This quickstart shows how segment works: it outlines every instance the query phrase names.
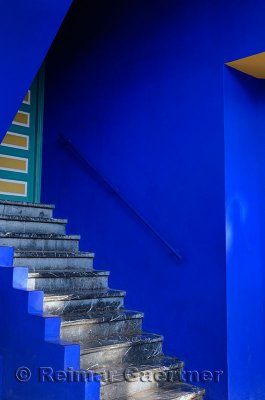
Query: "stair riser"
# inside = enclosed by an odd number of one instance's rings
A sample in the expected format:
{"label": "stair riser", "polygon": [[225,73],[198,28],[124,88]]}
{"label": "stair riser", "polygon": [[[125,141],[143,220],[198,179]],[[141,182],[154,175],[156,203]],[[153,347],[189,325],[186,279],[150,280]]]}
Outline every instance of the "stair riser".
{"label": "stair riser", "polygon": [[29,258],[25,257],[15,257],[14,262],[14,266],[24,266],[28,267],[30,271],[53,270],[60,270],[71,269],[75,268],[78,269],[91,270],[93,267],[93,258],[69,258],[71,257],[65,258],[61,257],[53,258],[31,257]]}
{"label": "stair riser", "polygon": [[50,301],[44,303],[44,310],[45,312],[57,315],[61,315],[75,313],[73,314],[81,313],[83,314],[88,313],[93,310],[98,310],[102,309],[109,310],[114,310],[119,309],[123,307],[124,299],[123,297],[114,297],[110,298],[89,299],[83,300],[61,301]]}
{"label": "stair riser", "polygon": [[[171,370],[171,371],[160,368],[161,369],[156,369],[146,370],[138,374],[137,371],[129,368],[124,371],[124,377],[118,380],[120,381],[115,383],[115,371],[102,375],[101,392],[101,400],[115,400],[118,398],[127,398],[127,397],[146,390],[154,389],[158,388],[159,384],[165,382],[179,382],[179,374],[178,370]],[[104,380],[112,384],[104,384]]]}
{"label": "stair riser", "polygon": [[135,382],[120,382],[116,384],[107,385],[105,386],[101,384],[100,397],[101,400],[108,400],[127,399],[127,396],[136,394],[137,393],[145,391],[150,389],[157,388],[158,385],[154,382],[142,382],[137,379],[137,381]]}
{"label": "stair riser", "polygon": [[24,233],[49,234],[54,234],[61,235],[65,234],[65,224],[61,223],[52,223],[27,221],[27,222],[16,220],[5,220],[1,219],[0,222],[0,232]]}
{"label": "stair riser", "polygon": [[17,215],[31,217],[52,218],[53,213],[53,209],[48,208],[28,207],[29,206],[22,207],[24,206],[6,205],[0,204],[0,215]]}
{"label": "stair riser", "polygon": [[28,288],[31,289],[54,291],[59,290],[72,290],[74,291],[84,289],[103,289],[108,287],[108,276],[99,276],[97,277],[86,277],[56,278],[30,278],[28,281]]}
{"label": "stair riser", "polygon": [[39,239],[32,238],[28,239],[24,238],[11,238],[8,237],[0,239],[0,246],[11,246],[15,248],[20,250],[43,251],[74,251],[74,252],[78,251],[79,241],[74,239],[70,239],[66,240],[62,239],[61,240],[55,239],[47,239],[37,238]]}
{"label": "stair riser", "polygon": [[108,365],[109,363],[113,363],[117,364],[121,363],[128,363],[141,362],[141,360],[148,359],[162,354],[162,342],[157,342],[143,343],[131,346],[130,345],[122,347],[116,346],[105,348],[98,348],[98,351],[94,351],[84,355],[81,351],[81,366],[83,362],[84,363],[91,366],[99,364],[100,365]]}
{"label": "stair riser", "polygon": [[70,341],[80,341],[86,339],[93,339],[97,337],[104,337],[111,336],[117,334],[137,334],[141,332],[142,326],[142,318],[134,318],[130,319],[118,321],[103,323],[86,323],[75,325],[66,325],[61,327],[61,336],[63,340]]}

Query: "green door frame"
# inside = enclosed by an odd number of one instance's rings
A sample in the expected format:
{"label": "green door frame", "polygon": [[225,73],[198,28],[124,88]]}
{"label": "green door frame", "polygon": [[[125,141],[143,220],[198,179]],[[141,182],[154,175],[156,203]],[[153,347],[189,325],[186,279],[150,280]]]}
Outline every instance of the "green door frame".
{"label": "green door frame", "polygon": [[41,196],[41,187],[42,165],[42,159],[43,129],[44,107],[44,98],[45,76],[45,65],[43,64],[39,71],[37,78],[37,104],[36,127],[36,131],[35,154],[35,166],[34,189],[34,202],[39,204]]}

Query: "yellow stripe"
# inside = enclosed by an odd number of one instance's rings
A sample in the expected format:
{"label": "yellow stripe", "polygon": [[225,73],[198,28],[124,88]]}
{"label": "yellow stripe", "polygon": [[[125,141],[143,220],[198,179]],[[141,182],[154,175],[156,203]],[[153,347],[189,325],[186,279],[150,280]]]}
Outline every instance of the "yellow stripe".
{"label": "yellow stripe", "polygon": [[29,121],[30,115],[27,113],[26,113],[19,111],[16,115],[13,121],[14,124],[21,125],[29,127]]}
{"label": "yellow stripe", "polygon": [[265,52],[260,53],[256,54],[255,55],[243,58],[230,62],[229,62],[225,64],[251,76],[262,79],[265,79]]}
{"label": "yellow stripe", "polygon": [[13,171],[23,172],[27,172],[27,159],[19,158],[9,157],[2,155],[0,155],[0,169],[8,170]]}
{"label": "yellow stripe", "polygon": [[16,182],[1,180],[0,178],[0,193],[5,194],[18,195],[22,196],[26,196],[26,183],[24,182]]}
{"label": "yellow stripe", "polygon": [[28,91],[24,98],[23,103],[28,104],[30,104],[30,92],[28,89]]}
{"label": "yellow stripe", "polygon": [[28,149],[28,143],[29,137],[27,136],[21,136],[13,134],[9,132],[5,135],[5,136],[3,140],[2,145],[4,145],[12,147],[14,146],[25,149]]}

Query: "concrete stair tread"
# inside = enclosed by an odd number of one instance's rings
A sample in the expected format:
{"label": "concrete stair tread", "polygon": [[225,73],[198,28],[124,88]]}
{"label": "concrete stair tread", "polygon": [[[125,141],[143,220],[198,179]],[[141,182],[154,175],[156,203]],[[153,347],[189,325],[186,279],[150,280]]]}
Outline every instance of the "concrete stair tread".
{"label": "concrete stair tread", "polygon": [[8,232],[2,233],[1,231],[0,235],[0,239],[3,238],[7,238],[26,239],[34,239],[39,240],[37,239],[54,240],[80,240],[81,236],[79,235],[59,235],[55,234],[29,233],[16,233]]}
{"label": "concrete stair tread", "polygon": [[[43,233],[41,231],[43,227],[37,232],[24,232],[26,233],[18,232],[19,233],[5,231],[5,233],[1,232],[0,235],[0,246],[10,246],[16,249],[32,251],[42,251],[79,252],[79,247],[80,235],[67,235],[63,232],[52,232],[53,230],[49,230],[49,234],[46,233],[46,228]],[[57,225],[53,225],[53,229],[54,227]],[[39,226],[41,224],[36,224]]]}
{"label": "concrete stair tread", "polygon": [[74,250],[55,249],[51,250],[47,249],[16,249],[15,253],[14,264],[16,266],[28,267],[30,271],[40,272],[43,270],[47,271],[60,270],[68,270],[66,269],[75,270],[89,271],[93,270],[93,263],[95,255],[93,252],[81,252]]}
{"label": "concrete stair tread", "polygon": [[124,297],[126,293],[126,292],[121,290],[105,289],[95,289],[93,290],[80,290],[76,292],[61,291],[53,292],[47,292],[44,294],[44,298],[46,302],[53,301],[65,301],[85,299],[93,299],[109,297]]}
{"label": "concrete stair tread", "polygon": [[[159,356],[153,357],[145,360],[141,362],[130,363],[122,362],[124,363],[112,364],[108,363],[107,367],[104,365],[90,366],[87,362],[87,364],[83,366],[86,370],[92,369],[94,372],[99,373],[110,372],[113,374],[112,377],[115,382],[120,382],[124,380],[124,372],[130,372],[134,371],[136,374],[145,371],[157,370],[162,371],[177,370],[183,368],[184,362],[175,357],[171,357],[163,355]],[[105,382],[105,384],[110,384],[113,382]]]}
{"label": "concrete stair tread", "polygon": [[80,258],[80,259],[89,257],[90,258],[94,258],[96,253],[92,252],[85,252],[57,251],[47,251],[49,250],[44,251],[32,250],[34,251],[28,250],[16,250],[15,253],[15,257],[20,258],[37,258],[35,257],[42,258]]}
{"label": "concrete stair tread", "polygon": [[182,383],[176,383],[169,383],[161,384],[158,388],[149,390],[142,392],[140,392],[132,396],[124,397],[116,400],[196,400],[201,400],[204,394],[204,390],[200,388],[190,385]]}
{"label": "concrete stair tread", "polygon": [[60,270],[52,269],[44,270],[46,269],[42,269],[39,271],[29,272],[28,276],[30,277],[28,278],[65,278],[84,277],[91,278],[89,277],[105,276],[109,276],[110,272],[109,271],[101,270],[90,270],[74,269]]}
{"label": "concrete stair tread", "polygon": [[85,324],[108,322],[113,322],[130,319],[139,318],[144,318],[144,313],[140,312],[128,310],[122,309],[124,310],[100,311],[93,311],[86,314],[71,314],[62,316],[62,326],[71,325],[77,325],[87,323]]}
{"label": "concrete stair tread", "polygon": [[141,344],[145,344],[163,341],[163,336],[155,334],[142,332],[143,333],[128,335],[117,335],[110,337],[97,338],[90,340],[79,341],[80,346],[81,350],[81,357],[85,354],[93,352],[102,351],[103,346],[107,352],[110,348],[131,347],[135,345]]}
{"label": "concrete stair tread", "polygon": [[44,217],[34,217],[19,215],[6,215],[0,214],[0,220],[14,221],[23,222],[29,222],[48,223],[67,224],[68,220],[66,219],[60,219]]}
{"label": "concrete stair tread", "polygon": [[22,202],[6,200],[0,200],[0,205],[5,205],[18,206],[35,208],[39,208],[54,209],[55,207],[55,205],[51,204],[31,203],[29,202]]}

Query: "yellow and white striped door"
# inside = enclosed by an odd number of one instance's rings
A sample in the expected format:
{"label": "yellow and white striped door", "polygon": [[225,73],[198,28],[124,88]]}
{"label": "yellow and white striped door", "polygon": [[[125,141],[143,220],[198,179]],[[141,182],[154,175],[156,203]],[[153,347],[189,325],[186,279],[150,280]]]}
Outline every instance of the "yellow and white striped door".
{"label": "yellow and white striped door", "polygon": [[43,91],[43,86],[39,84],[41,81],[39,75],[34,81],[24,98],[23,102],[13,121],[0,146],[0,199],[24,201],[29,202],[38,202],[40,195],[41,150],[42,128],[43,101],[40,101],[43,97],[39,90]]}

